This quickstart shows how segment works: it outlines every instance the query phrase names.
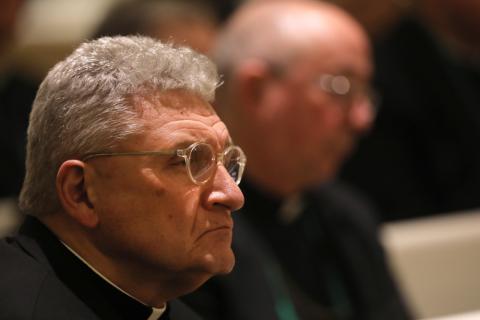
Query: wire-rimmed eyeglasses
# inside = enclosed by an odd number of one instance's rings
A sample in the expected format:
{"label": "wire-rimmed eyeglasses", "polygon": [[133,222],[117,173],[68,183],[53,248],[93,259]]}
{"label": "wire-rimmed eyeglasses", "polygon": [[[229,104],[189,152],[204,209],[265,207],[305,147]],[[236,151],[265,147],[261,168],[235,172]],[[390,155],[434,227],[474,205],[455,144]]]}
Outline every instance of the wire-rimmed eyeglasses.
{"label": "wire-rimmed eyeglasses", "polygon": [[123,156],[154,156],[175,155],[184,159],[189,177],[195,184],[200,185],[205,183],[213,176],[216,169],[215,165],[222,164],[238,186],[242,178],[246,163],[246,157],[243,151],[239,146],[233,145],[228,146],[222,153],[215,153],[213,148],[210,144],[203,142],[196,142],[185,148],[169,150],[146,151],[130,152],[103,152],[87,154],[81,161],[87,161],[94,158],[100,157]]}

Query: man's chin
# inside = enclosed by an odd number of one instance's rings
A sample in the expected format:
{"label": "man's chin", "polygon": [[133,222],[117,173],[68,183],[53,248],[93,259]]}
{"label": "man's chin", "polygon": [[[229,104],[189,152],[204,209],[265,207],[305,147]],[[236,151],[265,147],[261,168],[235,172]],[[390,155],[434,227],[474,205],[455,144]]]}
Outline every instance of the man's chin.
{"label": "man's chin", "polygon": [[233,269],[235,263],[235,259],[233,253],[230,248],[229,252],[222,255],[214,255],[209,253],[204,255],[201,262],[192,269],[188,269],[187,273],[183,273],[183,275],[187,274],[189,275],[185,277],[190,279],[190,283],[195,284],[186,291],[192,292],[202,285],[211,278],[215,276],[229,274]]}
{"label": "man's chin", "polygon": [[227,267],[226,265],[221,271],[220,270],[218,274],[224,274],[222,275],[228,274],[232,271],[235,265],[235,260],[233,257]]}
{"label": "man's chin", "polygon": [[233,253],[230,248],[229,251],[222,254],[207,254],[205,257],[207,263],[207,267],[208,271],[212,276],[217,275],[224,275],[229,273],[232,271],[235,264],[235,258]]}

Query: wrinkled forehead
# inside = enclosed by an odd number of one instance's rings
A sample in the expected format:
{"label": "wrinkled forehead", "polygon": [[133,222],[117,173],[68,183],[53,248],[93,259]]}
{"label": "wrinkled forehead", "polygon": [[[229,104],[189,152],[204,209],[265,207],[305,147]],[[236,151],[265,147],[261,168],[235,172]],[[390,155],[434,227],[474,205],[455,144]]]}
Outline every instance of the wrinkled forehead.
{"label": "wrinkled forehead", "polygon": [[152,139],[164,148],[168,147],[172,147],[186,146],[191,143],[201,141],[208,142],[220,148],[230,142],[230,137],[227,129],[225,125],[219,118],[210,103],[206,101],[199,95],[183,90],[172,90],[145,97],[137,97],[136,106],[145,128],[143,134],[144,136]]}
{"label": "wrinkled forehead", "polygon": [[183,89],[173,89],[171,90],[150,92],[143,94],[132,96],[132,102],[141,119],[148,119],[164,113],[169,110],[173,110],[180,113],[192,112],[205,115],[210,115],[215,113],[215,112],[210,103],[204,100],[199,94]]}

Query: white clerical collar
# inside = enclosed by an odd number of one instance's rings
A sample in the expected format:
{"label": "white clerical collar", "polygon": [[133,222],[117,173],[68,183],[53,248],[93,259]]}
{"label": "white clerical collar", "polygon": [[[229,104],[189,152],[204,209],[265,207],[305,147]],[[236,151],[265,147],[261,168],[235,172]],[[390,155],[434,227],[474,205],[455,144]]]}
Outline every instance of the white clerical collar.
{"label": "white clerical collar", "polygon": [[61,242],[62,244],[88,267],[99,276],[108,283],[115,288],[126,295],[140,303],[152,309],[152,313],[151,314],[147,320],[158,320],[161,315],[165,312],[166,308],[166,302],[162,308],[157,308],[149,306],[135,297],[125,291],[119,287],[99,272],[77,253],[75,251],[62,241]]}
{"label": "white clerical collar", "polygon": [[281,222],[286,225],[294,222],[301,214],[305,208],[306,204],[302,194],[301,193],[297,193],[284,199],[278,211],[278,217]]}

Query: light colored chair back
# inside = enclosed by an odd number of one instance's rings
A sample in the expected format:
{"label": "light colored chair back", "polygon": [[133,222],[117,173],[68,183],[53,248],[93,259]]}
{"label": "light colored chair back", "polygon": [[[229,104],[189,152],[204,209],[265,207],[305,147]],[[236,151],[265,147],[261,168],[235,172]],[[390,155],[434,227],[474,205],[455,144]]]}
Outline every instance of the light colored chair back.
{"label": "light colored chair back", "polygon": [[480,211],[456,213],[434,217],[386,224],[382,228],[382,240],[388,255],[391,266],[398,280],[399,285],[412,309],[418,318],[428,318],[460,313],[475,310],[480,310]]}

